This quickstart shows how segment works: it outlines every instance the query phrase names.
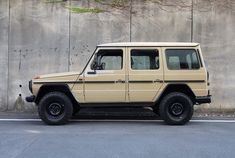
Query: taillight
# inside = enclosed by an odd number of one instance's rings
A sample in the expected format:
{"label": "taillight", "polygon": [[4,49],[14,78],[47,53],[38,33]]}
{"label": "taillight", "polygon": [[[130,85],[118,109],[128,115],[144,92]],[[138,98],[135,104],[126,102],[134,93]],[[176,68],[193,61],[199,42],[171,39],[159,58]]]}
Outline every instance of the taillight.
{"label": "taillight", "polygon": [[210,85],[209,80],[209,72],[207,70],[207,81],[208,85]]}
{"label": "taillight", "polygon": [[209,86],[210,85],[209,76],[209,72],[207,70],[207,85]]}
{"label": "taillight", "polygon": [[209,82],[209,72],[207,70],[207,79]]}

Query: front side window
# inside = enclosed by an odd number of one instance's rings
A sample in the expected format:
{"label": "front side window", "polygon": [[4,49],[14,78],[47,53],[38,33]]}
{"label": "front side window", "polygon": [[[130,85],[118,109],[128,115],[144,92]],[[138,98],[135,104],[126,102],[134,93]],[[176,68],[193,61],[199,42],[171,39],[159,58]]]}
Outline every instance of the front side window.
{"label": "front side window", "polygon": [[158,50],[152,49],[141,50],[137,49],[133,49],[132,51],[131,49],[131,69],[136,70],[150,70],[159,69],[159,55]]}
{"label": "front side window", "polygon": [[167,49],[165,53],[166,53],[166,55],[167,65],[168,69],[173,70],[187,69],[186,70],[198,69],[200,68],[200,64],[198,59],[198,55],[196,51],[197,50],[191,49]]}
{"label": "front side window", "polygon": [[[102,70],[121,70],[123,66],[123,51],[120,49],[117,50],[113,49],[105,49],[103,50],[99,50],[95,57],[94,61],[93,61],[91,69]],[[95,67],[93,66],[94,64],[95,66]]]}

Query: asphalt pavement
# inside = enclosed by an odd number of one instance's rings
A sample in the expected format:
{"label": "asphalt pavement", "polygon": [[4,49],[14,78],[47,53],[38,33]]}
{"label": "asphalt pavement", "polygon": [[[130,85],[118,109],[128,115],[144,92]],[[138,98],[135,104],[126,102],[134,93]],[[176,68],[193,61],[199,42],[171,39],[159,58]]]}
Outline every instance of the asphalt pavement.
{"label": "asphalt pavement", "polygon": [[121,117],[118,113],[111,116],[107,116],[101,113],[96,115],[88,113],[86,117],[81,115],[73,118],[69,124],[61,126],[50,126],[46,125],[38,119],[36,115],[28,116],[24,118],[24,114],[13,117],[13,115],[0,115],[0,158],[65,158],[71,158],[75,157],[82,158],[153,158],[159,157],[168,158],[205,158],[230,158],[235,157],[235,120],[231,118],[229,119],[199,119],[195,118],[185,126],[172,126],[166,125],[156,116],[145,113],[145,116],[138,115],[135,120],[134,114],[129,116]]}

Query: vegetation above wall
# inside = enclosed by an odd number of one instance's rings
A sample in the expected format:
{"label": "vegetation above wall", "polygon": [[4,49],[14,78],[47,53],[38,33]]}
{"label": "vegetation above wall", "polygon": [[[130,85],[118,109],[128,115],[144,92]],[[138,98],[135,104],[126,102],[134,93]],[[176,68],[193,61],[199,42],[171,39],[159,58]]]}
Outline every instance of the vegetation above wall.
{"label": "vegetation above wall", "polygon": [[105,11],[98,8],[87,8],[75,6],[66,6],[67,10],[68,9],[73,13],[100,13]]}
{"label": "vegetation above wall", "polygon": [[[128,0],[113,0],[109,1],[103,0],[91,0],[96,3],[98,4],[96,5],[102,5],[99,7],[84,7],[76,5],[70,5],[72,4],[66,5],[68,1],[69,0],[46,0],[45,3],[60,3],[67,9],[73,13],[79,13],[77,14],[86,13],[100,13],[108,11],[102,8],[104,7],[101,6],[105,6],[118,9],[121,9],[126,7],[128,3]],[[75,1],[80,1],[78,0],[72,0]]]}

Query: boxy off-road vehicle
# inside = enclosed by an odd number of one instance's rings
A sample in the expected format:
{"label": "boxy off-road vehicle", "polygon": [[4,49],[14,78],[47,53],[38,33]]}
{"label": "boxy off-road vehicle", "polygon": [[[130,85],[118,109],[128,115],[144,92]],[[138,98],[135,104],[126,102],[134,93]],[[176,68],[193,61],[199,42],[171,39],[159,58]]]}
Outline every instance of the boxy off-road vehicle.
{"label": "boxy off-road vehicle", "polygon": [[126,107],[151,107],[167,124],[176,125],[182,125],[188,122],[191,118],[193,114],[193,106],[197,104],[210,103],[211,99],[210,93],[208,89],[209,81],[209,74],[206,69],[199,43],[139,43],[131,42],[129,43],[114,43],[98,45],[96,49],[82,72],[70,72],[42,75],[36,77],[29,82],[29,88],[33,95],[25,98],[29,102],[35,102],[38,107],[39,116],[46,124],[65,124],[71,117],[75,113],[82,107],[102,107],[107,106],[112,107]]}

